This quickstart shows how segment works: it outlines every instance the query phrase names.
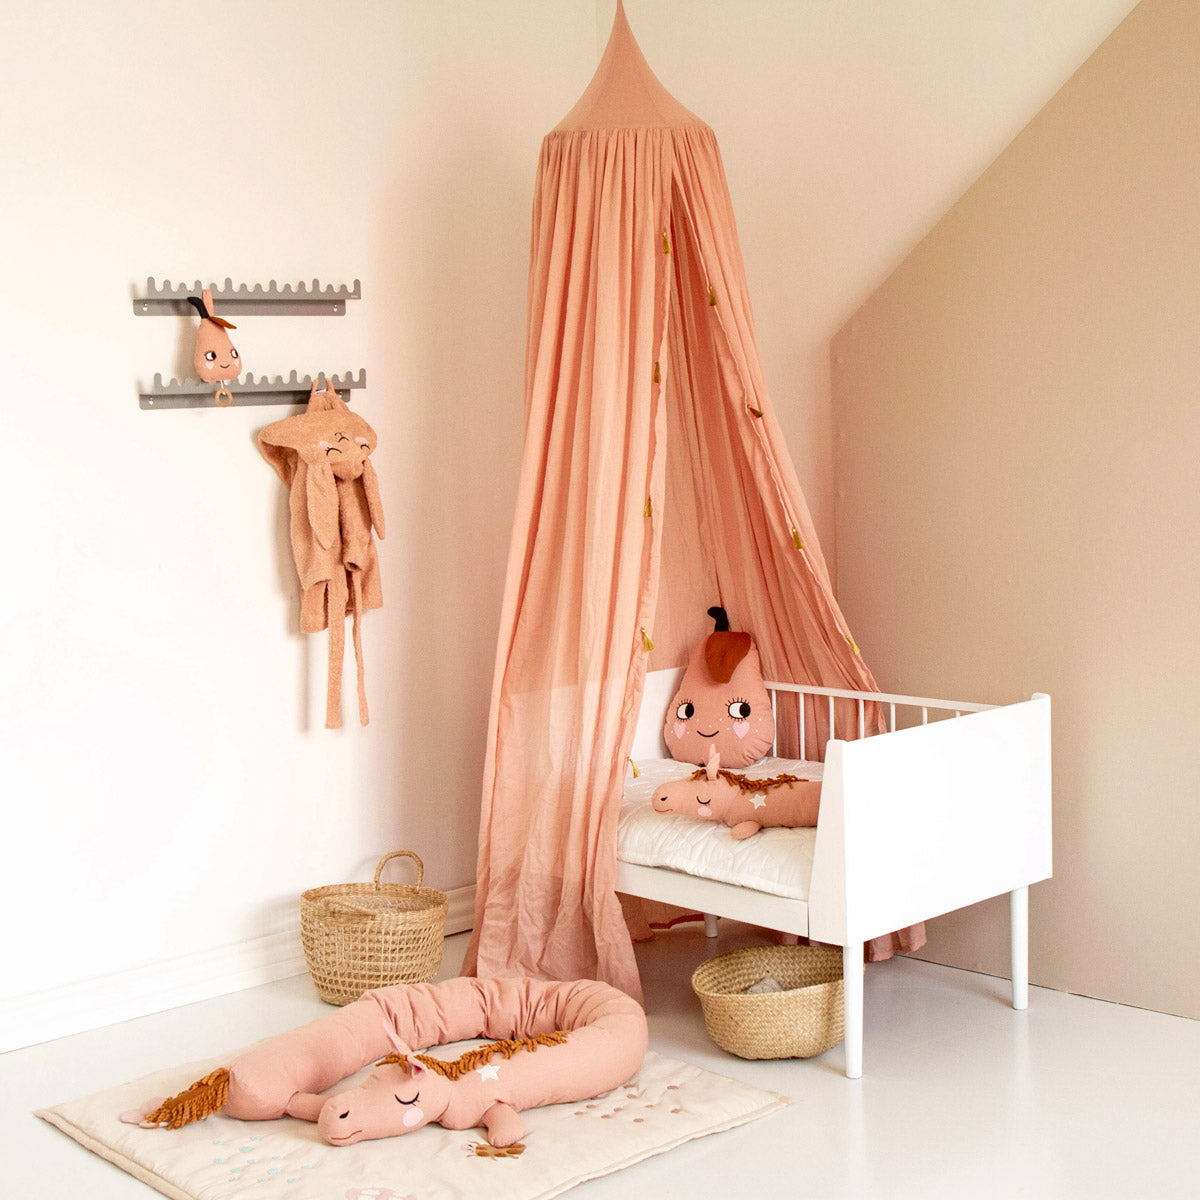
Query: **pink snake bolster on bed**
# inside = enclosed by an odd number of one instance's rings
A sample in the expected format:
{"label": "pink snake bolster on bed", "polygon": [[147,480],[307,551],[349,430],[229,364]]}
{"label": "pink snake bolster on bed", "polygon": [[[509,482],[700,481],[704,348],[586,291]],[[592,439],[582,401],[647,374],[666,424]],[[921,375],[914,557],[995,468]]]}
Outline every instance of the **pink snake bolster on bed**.
{"label": "pink snake bolster on bed", "polygon": [[[396,986],[368,992],[358,1001],[256,1046],[169,1100],[151,1102],[121,1118],[148,1127],[177,1128],[217,1111],[242,1120],[272,1120],[288,1115],[316,1122],[323,1138],[334,1146],[407,1133],[434,1121],[452,1130],[485,1126],[492,1146],[511,1146],[526,1132],[520,1110],[595,1097],[627,1081],[642,1063],[648,1040],[645,1013],[629,996],[599,981],[549,982],[525,978],[486,980],[460,977],[441,983]],[[440,1044],[480,1038],[495,1039],[448,1064],[418,1051]],[[359,1088],[329,1096],[319,1094],[375,1061],[380,1065]]]}

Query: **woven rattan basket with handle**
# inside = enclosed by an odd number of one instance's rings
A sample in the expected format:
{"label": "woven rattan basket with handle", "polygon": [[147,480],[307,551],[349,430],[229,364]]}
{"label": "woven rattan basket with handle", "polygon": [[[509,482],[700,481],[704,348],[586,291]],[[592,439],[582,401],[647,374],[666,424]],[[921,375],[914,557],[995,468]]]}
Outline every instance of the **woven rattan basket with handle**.
{"label": "woven rattan basket with handle", "polygon": [[[792,946],[763,946],[734,951],[706,961],[693,974],[691,986],[701,1001],[706,1028],[713,1041],[726,1051],[746,1059],[802,1058],[815,1056],[835,1046],[844,1037],[844,996],[841,949],[836,947]],[[769,977],[777,981],[784,990],[776,992],[746,993],[745,989]]]}
{"label": "woven rattan basket with handle", "polygon": [[[444,892],[423,885],[423,863],[415,852],[404,850],[388,854],[378,863],[373,882],[325,886],[307,890],[301,895],[301,931],[307,966],[322,1000],[342,1006],[358,999],[364,992],[378,987],[431,981],[441,964],[448,899]],[[410,857],[417,865],[416,885],[379,883],[383,866],[396,857]]]}

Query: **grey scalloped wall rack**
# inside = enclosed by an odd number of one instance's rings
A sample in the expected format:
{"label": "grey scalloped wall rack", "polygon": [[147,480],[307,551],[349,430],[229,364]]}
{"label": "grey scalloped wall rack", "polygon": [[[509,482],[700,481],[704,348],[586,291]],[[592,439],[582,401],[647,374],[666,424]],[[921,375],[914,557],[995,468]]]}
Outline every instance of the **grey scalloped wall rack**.
{"label": "grey scalloped wall rack", "polygon": [[[218,385],[190,380],[163,382],[161,374],[155,373],[153,387],[139,391],[139,406],[145,410],[306,403],[313,383],[312,376],[299,377],[293,370],[287,378],[246,374],[245,381],[223,384],[230,403],[218,405],[216,398]],[[227,277],[223,286],[210,285],[211,296],[221,315],[345,315],[347,300],[361,299],[361,283],[356,279],[352,286],[323,284],[314,278],[310,288],[306,283],[278,285],[273,279],[268,285],[236,285]],[[205,288],[201,282],[174,284],[148,277],[145,294],[133,297],[133,313],[140,316],[195,315],[187,297],[199,295]],[[365,367],[356,374],[317,376],[339,392],[366,387]]]}
{"label": "grey scalloped wall rack", "polygon": [[[352,288],[345,285],[322,285],[318,279],[313,279],[311,289],[304,283],[279,285],[272,279],[265,289],[262,284],[236,285],[227,277],[223,286],[209,285],[213,300],[220,308],[221,316],[253,312],[260,315],[345,315],[347,300],[361,299],[361,283],[356,278]],[[194,315],[194,310],[188,303],[188,295],[199,296],[203,289],[202,283],[172,285],[171,280],[163,280],[161,285],[152,276],[147,280],[146,295],[133,297],[133,308],[136,315]]]}
{"label": "grey scalloped wall rack", "polygon": [[[231,398],[229,405],[218,405],[215,398],[218,385],[190,380],[163,382],[161,374],[155,374],[153,388],[139,393],[139,404],[142,409],[151,410],[209,407],[228,407],[281,404],[302,404],[307,402],[313,383],[312,376],[298,377],[294,370],[285,380],[282,376],[256,378],[248,372],[244,382],[232,382],[224,385]],[[364,367],[356,374],[318,376],[318,381],[326,382],[339,392],[366,388],[366,375]]]}

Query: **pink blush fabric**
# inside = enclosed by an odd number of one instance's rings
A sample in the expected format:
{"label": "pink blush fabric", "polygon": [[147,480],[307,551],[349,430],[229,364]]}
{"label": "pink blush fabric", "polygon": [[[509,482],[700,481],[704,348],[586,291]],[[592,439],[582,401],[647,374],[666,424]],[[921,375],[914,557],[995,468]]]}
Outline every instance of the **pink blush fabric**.
{"label": "pink blush fabric", "polygon": [[[572,112],[543,142],[534,197],[525,394],[526,437],[496,656],[482,794],[475,926],[463,969],[466,974],[602,979],[638,998],[642,995],[630,936],[616,891],[616,821],[646,668],[680,665],[709,626],[704,612],[715,602],[725,606],[734,629],[753,630],[767,678],[878,691],[841,613],[764,381],[732,206],[714,133],[670,96],[648,69],[619,6],[612,36],[594,80]],[[807,710],[810,732],[829,728],[824,703]],[[780,752],[796,757],[785,730]],[[834,716],[856,721],[853,704]]]}

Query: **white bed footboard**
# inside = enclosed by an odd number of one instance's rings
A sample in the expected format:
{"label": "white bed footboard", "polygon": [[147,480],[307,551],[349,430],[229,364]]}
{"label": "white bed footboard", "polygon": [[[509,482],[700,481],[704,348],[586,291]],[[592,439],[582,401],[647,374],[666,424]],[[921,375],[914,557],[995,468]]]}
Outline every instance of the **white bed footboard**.
{"label": "white bed footboard", "polygon": [[1051,873],[1050,697],[1038,694],[1031,700],[850,742],[828,743],[809,899],[811,937],[840,946],[858,943],[1049,877]]}

